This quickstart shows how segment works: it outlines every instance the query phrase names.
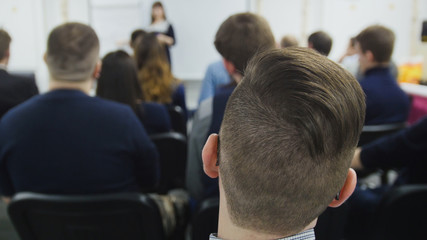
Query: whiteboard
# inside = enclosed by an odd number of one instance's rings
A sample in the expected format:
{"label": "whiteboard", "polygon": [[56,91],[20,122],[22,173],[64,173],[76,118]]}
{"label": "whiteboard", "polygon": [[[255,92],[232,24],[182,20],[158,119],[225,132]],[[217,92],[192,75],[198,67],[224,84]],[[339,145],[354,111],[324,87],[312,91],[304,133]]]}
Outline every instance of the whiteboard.
{"label": "whiteboard", "polygon": [[[168,21],[171,23],[175,31],[176,43],[171,49],[172,67],[173,74],[178,78],[184,80],[201,80],[209,63],[213,62],[221,58],[217,52],[213,44],[216,31],[222,22],[231,15],[240,12],[244,12],[248,10],[248,0],[235,0],[231,1],[227,0],[182,0],[178,1],[170,0],[164,0],[163,3]],[[133,30],[140,28],[144,28],[150,24],[150,18],[151,6],[154,1],[144,0],[92,0],[90,6],[90,12],[91,24],[99,36],[101,44],[101,54],[102,56],[111,51],[121,49],[130,50],[127,44]]]}

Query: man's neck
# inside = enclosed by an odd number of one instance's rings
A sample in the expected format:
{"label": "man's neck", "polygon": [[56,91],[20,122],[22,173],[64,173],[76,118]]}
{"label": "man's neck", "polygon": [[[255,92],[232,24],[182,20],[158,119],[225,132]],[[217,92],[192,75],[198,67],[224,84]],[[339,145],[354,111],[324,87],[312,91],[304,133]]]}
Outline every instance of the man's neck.
{"label": "man's neck", "polygon": [[370,70],[376,68],[384,68],[389,67],[390,63],[391,62],[373,62],[373,63],[366,67],[365,71],[364,71],[365,73]]}
{"label": "man's neck", "polygon": [[[230,240],[228,239],[239,240],[243,240],[248,239],[255,240],[274,239],[278,239],[293,235],[298,233],[293,233],[286,235],[276,235],[260,233],[252,230],[246,229],[240,227],[235,225],[231,220],[227,207],[227,205],[224,193],[222,189],[221,180],[220,181],[220,207],[219,212],[218,233],[218,237],[224,240]],[[318,220],[316,219],[300,232],[302,232],[306,230],[314,228]]]}
{"label": "man's neck", "polygon": [[62,89],[75,90],[79,90],[83,92],[88,95],[89,95],[91,89],[93,85],[93,80],[88,79],[88,80],[72,82],[73,81],[68,81],[56,80],[51,78],[49,84],[49,89],[50,91]]}

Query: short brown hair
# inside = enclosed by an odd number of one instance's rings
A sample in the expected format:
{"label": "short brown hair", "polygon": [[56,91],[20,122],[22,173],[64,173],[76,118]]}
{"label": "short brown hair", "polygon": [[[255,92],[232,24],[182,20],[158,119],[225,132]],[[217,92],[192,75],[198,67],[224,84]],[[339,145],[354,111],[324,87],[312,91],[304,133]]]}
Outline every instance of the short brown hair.
{"label": "short brown hair", "polygon": [[0,29],[0,60],[4,58],[6,55],[6,51],[9,49],[10,45],[11,39],[10,35],[5,31],[6,30]]}
{"label": "short brown hair", "polygon": [[251,57],[257,52],[262,50],[274,48],[275,44],[275,40],[269,25],[267,21],[262,17],[258,15],[250,13],[239,13],[231,16],[222,23],[216,34],[214,43],[217,50],[222,56],[224,58],[233,63],[237,70],[242,73]]}
{"label": "short brown hair", "polygon": [[298,41],[294,36],[290,35],[286,35],[284,36],[283,36],[280,42],[280,46],[281,48],[290,47],[297,47],[298,45]]}
{"label": "short brown hair", "polygon": [[273,50],[262,53],[252,59],[245,72],[245,76],[229,98],[220,132],[220,177],[231,219],[237,226],[269,234],[282,235],[294,234],[300,231],[323,212],[343,185],[364,123],[365,109],[364,94],[356,79],[348,72],[332,61],[310,49],[292,47],[279,50]]}
{"label": "short brown hair", "polygon": [[326,32],[322,31],[318,31],[311,34],[308,39],[308,42],[312,44],[313,48],[314,49],[318,52],[323,55],[328,56],[331,50],[333,41],[331,37]]}
{"label": "short brown hair", "polygon": [[52,77],[57,80],[72,81],[80,81],[88,79],[93,71],[99,58],[99,40],[94,30],[89,26],[79,23],[65,23],[53,29],[48,37],[47,46],[46,60],[49,71]]}
{"label": "short brown hair", "polygon": [[380,62],[389,62],[391,58],[393,52],[395,37],[393,31],[383,26],[378,25],[374,25],[369,27],[365,29],[356,36],[356,40],[359,44],[362,52],[371,51],[374,57],[375,61]]}

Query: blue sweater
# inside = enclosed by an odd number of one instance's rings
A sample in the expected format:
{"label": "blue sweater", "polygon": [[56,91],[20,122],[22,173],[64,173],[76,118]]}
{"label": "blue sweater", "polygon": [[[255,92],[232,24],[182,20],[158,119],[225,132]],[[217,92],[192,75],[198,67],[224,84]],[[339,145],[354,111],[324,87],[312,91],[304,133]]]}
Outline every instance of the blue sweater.
{"label": "blue sweater", "polygon": [[78,90],[55,90],[43,95],[35,97],[8,112],[0,121],[0,193],[5,196],[11,196],[17,192],[28,191],[56,194],[81,194],[138,191],[142,188],[151,188],[158,182],[158,154],[141,123],[132,110],[128,106],[110,101],[88,96]]}
{"label": "blue sweater", "polygon": [[403,122],[407,120],[410,108],[410,101],[407,95],[399,86],[395,78],[391,74],[389,68],[373,68],[366,71],[365,76],[360,82],[360,84],[366,95],[366,112],[365,125],[373,125]]}

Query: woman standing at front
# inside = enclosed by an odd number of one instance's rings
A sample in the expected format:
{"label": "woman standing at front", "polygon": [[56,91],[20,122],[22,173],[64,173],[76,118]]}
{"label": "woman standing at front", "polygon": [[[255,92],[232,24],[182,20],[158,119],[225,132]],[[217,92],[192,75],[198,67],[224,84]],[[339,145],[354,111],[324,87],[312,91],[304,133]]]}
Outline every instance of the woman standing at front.
{"label": "woman standing at front", "polygon": [[154,2],[152,6],[151,17],[151,24],[146,28],[147,32],[152,32],[156,33],[158,38],[159,42],[163,44],[166,50],[166,54],[170,65],[171,63],[171,58],[170,56],[169,47],[175,44],[175,38],[174,31],[172,26],[166,19],[164,8],[161,2]]}

